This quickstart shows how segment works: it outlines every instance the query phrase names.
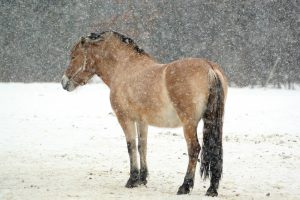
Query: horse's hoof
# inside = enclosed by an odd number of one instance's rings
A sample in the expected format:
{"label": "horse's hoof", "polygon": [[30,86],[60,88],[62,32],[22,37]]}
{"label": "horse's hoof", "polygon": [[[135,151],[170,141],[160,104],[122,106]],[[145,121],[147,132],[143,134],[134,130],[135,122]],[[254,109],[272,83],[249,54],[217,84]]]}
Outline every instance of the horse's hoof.
{"label": "horse's hoof", "polygon": [[187,194],[190,193],[190,189],[189,186],[184,184],[185,185],[180,186],[178,190],[177,195]]}
{"label": "horse's hoof", "polygon": [[129,179],[126,184],[125,187],[127,188],[131,188],[138,187],[139,183],[139,182],[138,178],[137,180],[129,178]]}
{"label": "horse's hoof", "polygon": [[140,185],[146,185],[147,184],[148,170],[146,169],[141,169],[140,172],[140,178],[139,176]]}
{"label": "horse's hoof", "polygon": [[146,185],[147,184],[147,180],[145,179],[140,179],[139,184],[142,185]]}
{"label": "horse's hoof", "polygon": [[207,196],[215,197],[218,196],[218,193],[216,189],[212,187],[209,187],[209,188],[206,193],[206,197]]}

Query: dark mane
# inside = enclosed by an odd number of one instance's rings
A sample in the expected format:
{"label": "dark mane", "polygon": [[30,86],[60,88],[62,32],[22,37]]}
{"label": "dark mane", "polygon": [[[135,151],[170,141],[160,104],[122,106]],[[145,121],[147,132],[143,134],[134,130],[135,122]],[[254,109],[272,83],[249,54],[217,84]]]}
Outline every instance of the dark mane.
{"label": "dark mane", "polygon": [[134,40],[120,33],[113,31],[103,31],[105,32],[97,33],[92,33],[87,37],[92,40],[96,40],[100,38],[102,38],[104,39],[106,34],[109,33],[113,33],[114,35],[115,36],[121,40],[119,41],[121,41],[127,45],[129,45],[133,47],[133,48],[138,54],[147,55],[143,49],[139,48],[139,47],[134,41]]}

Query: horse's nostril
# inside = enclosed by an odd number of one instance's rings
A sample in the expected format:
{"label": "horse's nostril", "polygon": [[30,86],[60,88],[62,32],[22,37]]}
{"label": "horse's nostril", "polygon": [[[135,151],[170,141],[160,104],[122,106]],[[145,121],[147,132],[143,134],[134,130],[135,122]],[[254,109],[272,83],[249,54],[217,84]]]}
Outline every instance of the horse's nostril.
{"label": "horse's nostril", "polygon": [[69,84],[68,82],[66,83],[65,84],[62,80],[62,85],[63,89],[65,89],[66,90]]}
{"label": "horse's nostril", "polygon": [[63,89],[64,89],[70,92],[74,90],[76,87],[75,83],[70,79],[66,76],[64,75],[62,78],[61,84],[62,84]]}

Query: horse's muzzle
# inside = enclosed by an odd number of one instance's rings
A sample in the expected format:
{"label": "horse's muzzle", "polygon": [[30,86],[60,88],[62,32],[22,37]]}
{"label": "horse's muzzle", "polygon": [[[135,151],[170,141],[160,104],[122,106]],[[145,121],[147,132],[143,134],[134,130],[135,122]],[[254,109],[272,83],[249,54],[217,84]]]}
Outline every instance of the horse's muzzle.
{"label": "horse's muzzle", "polygon": [[65,75],[63,75],[61,83],[63,88],[64,89],[70,92],[74,90],[76,87],[74,83]]}

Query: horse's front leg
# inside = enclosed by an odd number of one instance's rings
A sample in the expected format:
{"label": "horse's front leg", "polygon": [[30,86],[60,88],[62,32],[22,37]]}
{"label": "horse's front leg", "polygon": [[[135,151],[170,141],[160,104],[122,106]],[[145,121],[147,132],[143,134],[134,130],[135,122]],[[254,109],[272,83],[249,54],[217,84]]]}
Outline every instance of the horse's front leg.
{"label": "horse's front leg", "polygon": [[184,180],[183,184],[179,187],[177,194],[188,194],[193,187],[194,185],[194,181],[195,171],[199,154],[199,153],[201,149],[197,136],[197,125],[194,124],[184,125],[184,134],[188,149],[189,161],[189,162],[186,174]]}
{"label": "horse's front leg", "polygon": [[137,187],[139,183],[139,173],[137,161],[137,157],[136,138],[136,131],[135,122],[129,119],[117,115],[119,122],[124,132],[126,139],[129,157],[130,159],[130,177],[125,186],[128,188]]}
{"label": "horse's front leg", "polygon": [[142,122],[138,122],[137,124],[138,140],[138,149],[140,157],[140,182],[145,185],[147,184],[147,180],[148,172],[146,156],[147,156],[147,141],[148,125]]}

